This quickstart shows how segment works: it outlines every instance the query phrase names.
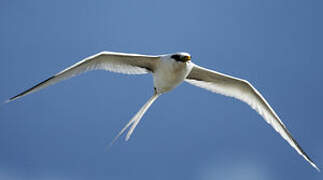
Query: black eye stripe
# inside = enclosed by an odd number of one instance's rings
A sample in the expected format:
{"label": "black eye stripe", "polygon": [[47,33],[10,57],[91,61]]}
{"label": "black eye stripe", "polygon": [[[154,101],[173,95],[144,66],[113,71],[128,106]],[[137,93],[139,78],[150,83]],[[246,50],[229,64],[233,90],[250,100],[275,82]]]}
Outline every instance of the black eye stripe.
{"label": "black eye stripe", "polygon": [[170,57],[174,59],[177,61],[181,61],[181,56],[177,54],[173,55]]}

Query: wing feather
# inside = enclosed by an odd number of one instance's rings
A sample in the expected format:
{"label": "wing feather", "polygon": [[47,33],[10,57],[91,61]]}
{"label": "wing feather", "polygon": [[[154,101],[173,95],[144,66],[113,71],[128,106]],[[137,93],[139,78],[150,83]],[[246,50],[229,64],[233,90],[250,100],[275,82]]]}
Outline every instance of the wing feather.
{"label": "wing feather", "polygon": [[82,73],[93,70],[105,70],[113,72],[129,74],[143,74],[154,71],[157,61],[158,63],[159,56],[151,56],[135,54],[120,53],[112,52],[101,52],[97,54],[84,59],[77,63],[60,72],[44,81],[21,93],[11,98],[5,102],[9,102],[24,96],[31,93],[35,92],[48,86]]}
{"label": "wing feather", "polygon": [[199,87],[204,88],[213,92],[238,99],[248,104],[262,116],[287,142],[315,168],[319,171],[319,169],[304,151],[292,136],[278,116],[269,104],[265,99],[248,81],[230,76],[195,65],[185,81],[189,83]]}

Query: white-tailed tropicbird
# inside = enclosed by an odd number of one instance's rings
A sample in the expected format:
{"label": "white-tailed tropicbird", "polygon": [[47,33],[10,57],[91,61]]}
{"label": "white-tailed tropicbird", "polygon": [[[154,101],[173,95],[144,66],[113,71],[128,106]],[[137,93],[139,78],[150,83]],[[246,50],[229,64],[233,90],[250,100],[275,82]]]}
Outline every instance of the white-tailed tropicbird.
{"label": "white-tailed tropicbird", "polygon": [[319,169],[299,145],[289,132],[284,124],[262,95],[247,81],[201,67],[192,63],[190,54],[182,52],[178,53],[154,56],[135,54],[108,52],[102,52],[85,59],[75,64],[27,90],[11,98],[5,102],[9,102],[63,80],[87,71],[100,69],[115,72],[130,74],[139,74],[152,73],[153,77],[154,91],[153,95],[119,133],[113,141],[113,142],[130,126],[131,126],[126,136],[126,140],[128,140],[142,117],[155,100],[162,94],[167,92],[173,89],[184,81],[196,86],[227,96],[236,98],[248,104],[262,116],[289,144],[315,168],[319,171]]}

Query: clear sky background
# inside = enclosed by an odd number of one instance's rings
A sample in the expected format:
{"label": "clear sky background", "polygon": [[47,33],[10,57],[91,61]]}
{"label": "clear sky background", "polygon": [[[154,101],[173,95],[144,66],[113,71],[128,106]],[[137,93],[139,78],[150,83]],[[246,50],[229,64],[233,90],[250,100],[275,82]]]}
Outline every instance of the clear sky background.
{"label": "clear sky background", "polygon": [[[248,80],[264,95],[300,144],[322,170],[323,166],[322,72],[323,62],[322,39],[322,1],[302,0],[272,0],[268,1],[250,0],[181,1],[165,0],[161,1],[81,0],[62,1],[36,0],[31,1],[1,0],[0,5],[0,100],[5,100],[28,88],[86,57],[104,50],[146,54],[160,54],[184,51],[190,52],[196,64]],[[300,156],[255,112],[245,104],[236,100],[218,95],[185,83],[156,101],[143,118],[129,142],[124,142],[123,137],[107,152],[107,145],[153,93],[151,75],[130,76],[101,71],[87,73],[0,107],[0,179],[17,180],[84,180],[88,179],[103,180],[152,179],[156,180],[175,179],[198,180],[223,179],[238,180],[275,180],[298,179],[317,180],[323,178],[323,174],[317,172]]]}

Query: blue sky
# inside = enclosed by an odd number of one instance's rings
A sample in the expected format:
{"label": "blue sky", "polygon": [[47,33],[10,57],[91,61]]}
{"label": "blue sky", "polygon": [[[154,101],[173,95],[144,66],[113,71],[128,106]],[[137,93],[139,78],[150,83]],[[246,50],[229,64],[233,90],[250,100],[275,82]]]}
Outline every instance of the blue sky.
{"label": "blue sky", "polygon": [[[5,100],[45,79],[80,60],[103,50],[147,54],[160,54],[184,51],[191,53],[196,64],[248,80],[264,95],[300,144],[321,169],[323,168],[322,91],[322,2],[301,0],[271,1],[248,0],[186,1],[89,1],[50,1],[36,0],[30,1],[2,0],[0,4],[0,83],[0,99]],[[147,75],[131,76],[101,71],[87,73],[0,107],[0,179],[24,180],[83,179],[174,179],[201,180],[214,179],[265,180],[306,179],[315,180],[322,179],[323,175],[317,172],[282,139],[261,117],[245,104],[231,98],[220,96],[184,83],[174,90],[158,99],[141,121],[129,142],[124,142],[122,138],[107,152],[107,145],[152,94],[152,77]]]}

